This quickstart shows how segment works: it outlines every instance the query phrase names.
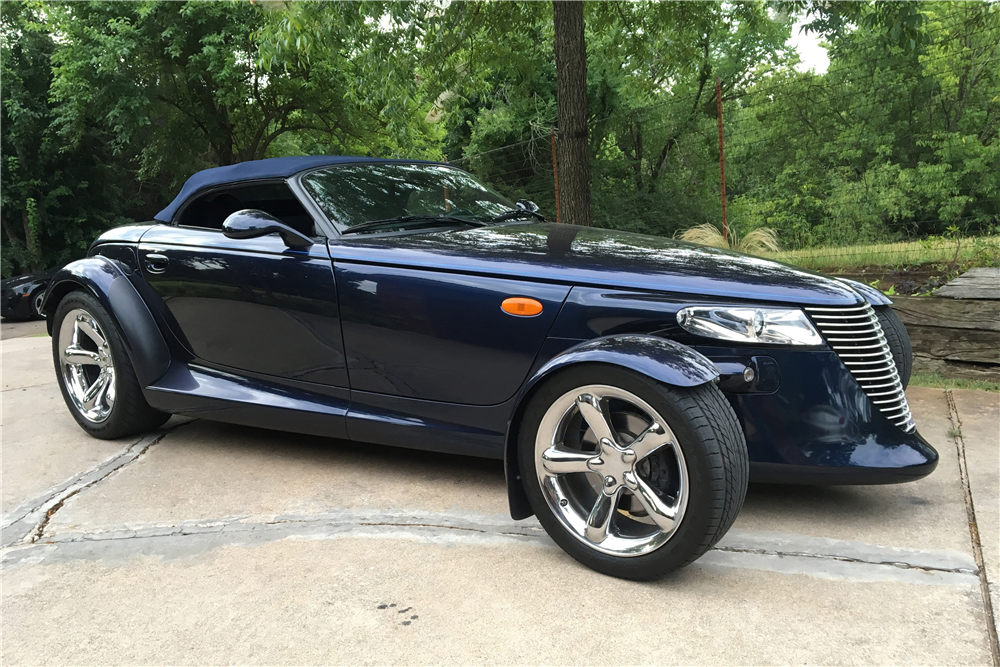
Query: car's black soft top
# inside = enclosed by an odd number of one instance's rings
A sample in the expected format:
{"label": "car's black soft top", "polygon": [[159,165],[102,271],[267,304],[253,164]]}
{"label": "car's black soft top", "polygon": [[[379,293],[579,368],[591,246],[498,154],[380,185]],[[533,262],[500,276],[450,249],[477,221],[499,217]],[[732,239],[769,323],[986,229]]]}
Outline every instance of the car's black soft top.
{"label": "car's black soft top", "polygon": [[187,199],[197,192],[207,187],[251,180],[277,178],[287,178],[308,169],[339,164],[365,162],[385,163],[390,162],[429,162],[418,160],[397,160],[378,158],[346,156],[295,156],[249,161],[238,164],[207,169],[196,173],[187,180],[178,194],[171,203],[153,218],[158,221],[169,223]]}

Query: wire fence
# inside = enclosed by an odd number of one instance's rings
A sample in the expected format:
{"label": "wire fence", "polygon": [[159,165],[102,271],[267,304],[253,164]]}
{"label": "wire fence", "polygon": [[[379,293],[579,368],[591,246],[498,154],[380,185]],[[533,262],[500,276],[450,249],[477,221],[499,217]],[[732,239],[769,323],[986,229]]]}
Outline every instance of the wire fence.
{"label": "wire fence", "polygon": [[[723,226],[723,201],[728,206],[728,222],[746,231],[757,226],[776,227],[785,250],[778,257],[816,266],[881,259],[887,263],[931,259],[935,261],[978,253],[1000,258],[1000,190],[993,175],[999,165],[986,159],[976,172],[948,188],[905,191],[907,179],[923,167],[917,160],[941,159],[949,136],[923,117],[946,107],[953,92],[940,82],[998,68],[1000,49],[985,48],[958,55],[946,53],[921,57],[907,77],[881,62],[836,63],[826,75],[767,70],[740,84],[721,81],[721,120],[724,145],[720,146],[717,124],[720,120],[714,81],[705,82],[700,90],[663,94],[663,99],[643,107],[597,115],[589,124],[592,214],[595,225],[671,236],[703,222]],[[478,175],[507,196],[534,200],[550,220],[560,219],[557,202],[559,132],[553,119],[543,119],[504,142],[479,141],[480,150],[467,152],[451,162]],[[983,122],[972,140],[988,148],[996,139],[1000,114],[987,94]],[[956,240],[963,235],[990,237],[977,244]],[[961,37],[997,31],[990,27]],[[946,173],[954,163],[939,167]]]}

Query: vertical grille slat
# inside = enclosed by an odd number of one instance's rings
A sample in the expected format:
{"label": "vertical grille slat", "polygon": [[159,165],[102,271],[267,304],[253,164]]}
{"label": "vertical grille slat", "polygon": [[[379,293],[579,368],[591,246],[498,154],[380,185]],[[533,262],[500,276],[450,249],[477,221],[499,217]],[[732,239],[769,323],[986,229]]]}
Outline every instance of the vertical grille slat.
{"label": "vertical grille slat", "polygon": [[916,427],[886,339],[873,309],[869,303],[862,306],[839,308],[804,308],[820,332],[879,411],[898,427],[907,432],[912,432]]}

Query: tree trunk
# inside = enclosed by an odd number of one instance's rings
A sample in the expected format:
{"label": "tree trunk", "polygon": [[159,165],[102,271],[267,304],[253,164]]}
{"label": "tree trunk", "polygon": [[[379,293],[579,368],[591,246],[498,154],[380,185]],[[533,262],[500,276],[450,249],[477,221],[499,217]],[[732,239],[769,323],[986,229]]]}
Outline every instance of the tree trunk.
{"label": "tree trunk", "polygon": [[38,272],[42,270],[41,255],[35,241],[35,237],[32,231],[30,221],[30,214],[27,207],[22,211],[22,224],[25,237],[25,244],[30,260],[30,264],[28,268],[33,272]]}
{"label": "tree trunk", "polygon": [[586,51],[584,31],[583,3],[578,0],[557,0],[553,2],[554,24],[554,46],[557,75],[558,138],[559,192],[562,218],[566,223],[587,226],[591,224],[590,170],[587,119],[586,72]]}

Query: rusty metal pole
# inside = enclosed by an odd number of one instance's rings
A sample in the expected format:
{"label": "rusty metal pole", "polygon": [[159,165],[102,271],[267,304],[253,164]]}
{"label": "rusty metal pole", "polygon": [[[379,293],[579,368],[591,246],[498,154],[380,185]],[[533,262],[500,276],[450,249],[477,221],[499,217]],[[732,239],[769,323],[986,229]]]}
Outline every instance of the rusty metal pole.
{"label": "rusty metal pole", "polygon": [[554,181],[556,213],[556,222],[561,223],[560,205],[559,198],[558,173],[556,145],[554,126],[550,131],[552,150],[552,158]]}
{"label": "rusty metal pole", "polygon": [[722,111],[721,88],[721,79],[717,77],[716,81],[718,126],[719,140],[720,162],[721,197],[722,207],[722,229],[723,239],[728,242],[728,232],[727,213],[726,188],[724,162],[724,151],[723,128]]}

